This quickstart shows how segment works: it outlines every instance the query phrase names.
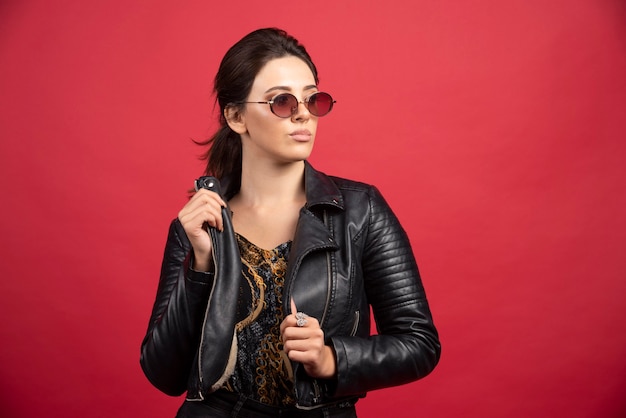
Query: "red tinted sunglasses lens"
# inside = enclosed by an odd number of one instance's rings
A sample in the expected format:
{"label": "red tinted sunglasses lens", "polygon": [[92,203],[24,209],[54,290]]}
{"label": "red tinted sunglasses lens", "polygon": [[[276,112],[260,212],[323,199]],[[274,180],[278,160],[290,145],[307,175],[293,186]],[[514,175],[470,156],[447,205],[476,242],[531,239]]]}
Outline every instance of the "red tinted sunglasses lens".
{"label": "red tinted sunglasses lens", "polygon": [[298,101],[296,97],[288,93],[284,93],[278,95],[272,99],[271,109],[274,114],[279,117],[284,118],[291,117],[297,110],[298,105]]}
{"label": "red tinted sunglasses lens", "polygon": [[334,102],[330,94],[322,92],[317,92],[310,96],[307,100],[307,107],[310,113],[316,116],[323,116],[329,113],[332,109]]}
{"label": "red tinted sunglasses lens", "polygon": [[[270,105],[271,111],[277,116],[283,118],[287,118],[297,113],[299,104],[298,99],[293,95],[289,93],[283,93],[274,97]],[[332,109],[334,102],[330,94],[322,92],[317,92],[308,97],[305,101],[305,105],[310,113],[319,117],[328,114]]]}

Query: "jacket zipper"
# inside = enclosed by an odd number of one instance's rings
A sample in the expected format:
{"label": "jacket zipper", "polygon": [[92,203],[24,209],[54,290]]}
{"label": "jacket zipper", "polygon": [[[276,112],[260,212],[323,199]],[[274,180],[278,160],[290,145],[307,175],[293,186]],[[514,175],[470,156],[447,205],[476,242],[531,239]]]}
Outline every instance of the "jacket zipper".
{"label": "jacket zipper", "polygon": [[[320,320],[320,328],[324,324],[330,302],[332,283],[331,257],[330,252],[327,252],[326,256],[327,264],[327,289],[328,289],[325,302],[324,309],[322,316]],[[327,212],[325,209],[323,212],[323,218],[324,224],[328,226],[328,219]]]}
{"label": "jacket zipper", "polygon": [[351,331],[350,336],[355,336],[358,329],[358,327],[360,320],[360,310],[359,312],[358,310],[354,312],[354,320],[353,327]]}
{"label": "jacket zipper", "polygon": [[[320,328],[324,325],[327,314],[331,296],[332,290],[332,283],[331,256],[329,251],[326,255],[327,265],[327,293],[323,312],[322,317],[320,321]],[[314,395],[313,404],[318,404],[321,399],[321,391],[317,379],[312,380]],[[330,229],[329,224],[329,220],[328,215],[326,209],[323,212],[323,221],[326,226]]]}
{"label": "jacket zipper", "polygon": [[200,341],[200,345],[198,351],[198,367],[199,387],[198,389],[199,399],[192,399],[198,401],[204,401],[203,390],[202,360],[202,349],[205,335],[204,332],[206,324],[208,317],[209,309],[211,301],[211,297],[213,293],[214,287],[217,282],[218,272],[218,264],[216,256],[215,246],[215,242],[212,238],[212,251],[213,263],[215,271],[214,272],[213,283],[208,303],[206,308],[201,335]]}

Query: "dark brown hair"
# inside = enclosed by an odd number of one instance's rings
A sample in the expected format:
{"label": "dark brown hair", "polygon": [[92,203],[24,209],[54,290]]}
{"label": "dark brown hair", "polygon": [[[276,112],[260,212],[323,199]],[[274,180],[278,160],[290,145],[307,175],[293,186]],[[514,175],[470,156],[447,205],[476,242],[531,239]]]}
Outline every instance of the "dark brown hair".
{"label": "dark brown hair", "polygon": [[312,72],[316,83],[319,81],[316,67],[303,45],[283,30],[275,28],[264,28],[249,33],[229,49],[222,60],[214,81],[214,92],[216,96],[216,101],[220,108],[220,127],[213,137],[198,144],[211,146],[202,158],[207,160],[205,174],[214,176],[218,178],[229,177],[231,186],[230,190],[225,194],[231,194],[239,189],[241,178],[241,157],[242,149],[240,136],[229,128],[224,115],[227,107],[234,107],[238,110],[242,110],[244,102],[247,98],[257,75],[267,62],[273,59],[289,56],[294,56],[300,58],[308,65]]}

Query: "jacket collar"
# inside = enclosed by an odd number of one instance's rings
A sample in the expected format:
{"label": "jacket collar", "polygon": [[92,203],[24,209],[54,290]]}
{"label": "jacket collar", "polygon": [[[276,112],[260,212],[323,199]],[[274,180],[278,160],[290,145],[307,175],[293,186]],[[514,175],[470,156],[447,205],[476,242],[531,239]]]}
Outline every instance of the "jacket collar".
{"label": "jacket collar", "polygon": [[307,202],[306,205],[309,208],[313,208],[317,206],[331,206],[343,210],[344,206],[343,198],[339,190],[336,185],[329,176],[313,168],[308,161],[305,161],[305,190]]}
{"label": "jacket collar", "polygon": [[[314,169],[310,163],[305,160],[305,181],[306,207],[312,209],[321,206],[331,206],[341,210],[345,209],[343,198],[338,188],[335,183],[330,177],[323,173]],[[228,200],[239,192],[240,185],[240,181],[227,176],[220,180],[223,196]]]}

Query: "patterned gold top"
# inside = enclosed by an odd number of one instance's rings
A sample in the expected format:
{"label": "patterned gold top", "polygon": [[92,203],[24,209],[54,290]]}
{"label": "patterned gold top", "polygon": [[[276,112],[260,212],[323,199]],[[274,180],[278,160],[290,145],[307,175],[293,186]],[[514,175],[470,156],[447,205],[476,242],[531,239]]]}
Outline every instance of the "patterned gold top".
{"label": "patterned gold top", "polygon": [[243,266],[243,275],[249,284],[249,289],[241,289],[241,299],[252,303],[242,303],[237,309],[247,309],[245,320],[237,324],[237,338],[238,346],[236,367],[225,388],[231,391],[243,394],[247,397],[272,406],[290,406],[295,404],[291,366],[288,358],[282,349],[282,343],[280,337],[280,325],[285,316],[283,309],[283,290],[287,263],[291,242],[284,243],[271,250],[261,249],[250,242],[244,237],[237,234],[237,238]]}

